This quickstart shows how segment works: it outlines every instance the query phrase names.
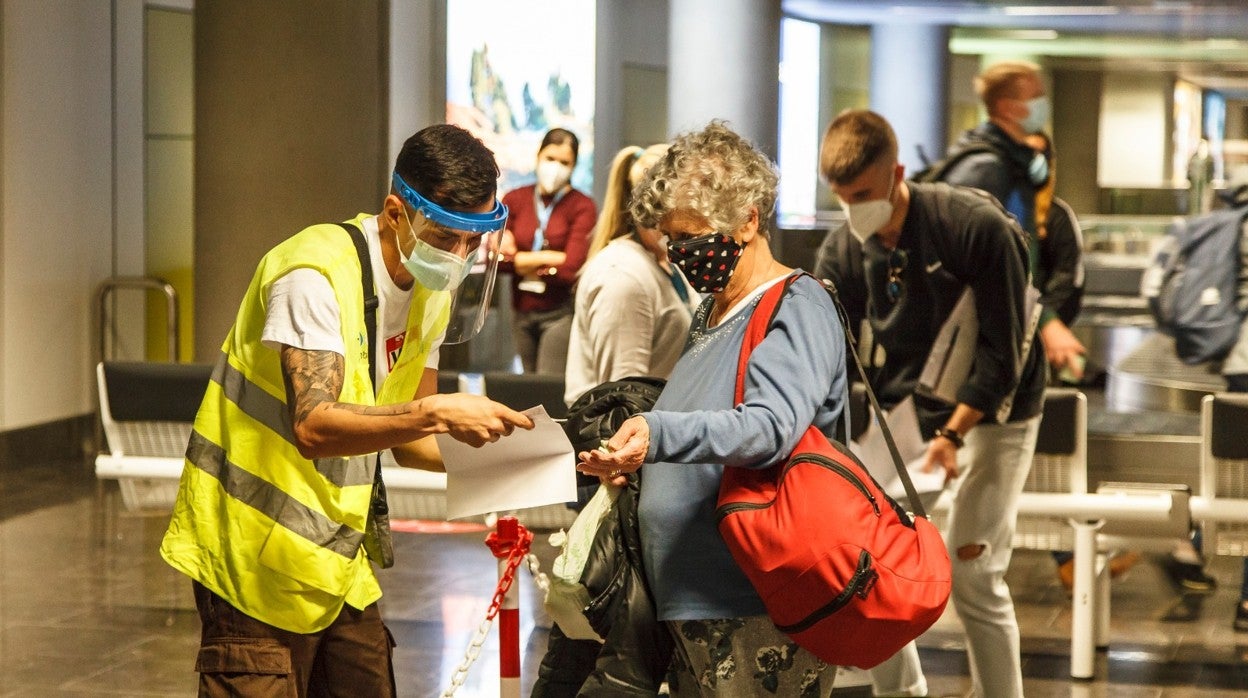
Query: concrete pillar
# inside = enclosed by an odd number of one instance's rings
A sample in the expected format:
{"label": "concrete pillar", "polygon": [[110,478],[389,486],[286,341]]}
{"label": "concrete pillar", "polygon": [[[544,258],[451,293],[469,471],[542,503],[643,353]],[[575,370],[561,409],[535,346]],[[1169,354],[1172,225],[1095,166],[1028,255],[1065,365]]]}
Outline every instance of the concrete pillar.
{"label": "concrete pillar", "polygon": [[1056,160],[1056,194],[1064,199],[1079,214],[1102,213],[1098,171],[1098,152],[1097,145],[1100,141],[1100,121],[1104,76],[1104,72],[1100,70],[1071,69],[1054,72],[1051,89],[1053,122],[1052,129]]}
{"label": "concrete pillar", "polygon": [[311,223],[342,221],[362,211],[376,212],[388,188],[389,153],[388,110],[389,3],[379,0],[310,3],[302,0],[202,0],[196,4],[195,31],[195,359],[214,361],[260,257],[273,245]]}
{"label": "concrete pillar", "polygon": [[703,127],[710,119],[724,119],[736,131],[753,142],[772,159],[777,156],[778,132],[780,3],[767,0],[671,0],[669,7],[668,47],[669,65],[668,96],[668,135]]}
{"label": "concrete pillar", "polygon": [[898,139],[900,161],[910,173],[922,167],[918,146],[933,161],[943,156],[946,148],[948,48],[949,30],[948,26],[908,24],[880,24],[872,27],[871,38],[870,104],[872,110],[884,116],[892,124]]}
{"label": "concrete pillar", "polygon": [[389,49],[389,148],[387,162],[393,164],[406,139],[424,127],[446,121],[446,5],[438,0],[405,0],[390,3],[389,13],[392,38]]}

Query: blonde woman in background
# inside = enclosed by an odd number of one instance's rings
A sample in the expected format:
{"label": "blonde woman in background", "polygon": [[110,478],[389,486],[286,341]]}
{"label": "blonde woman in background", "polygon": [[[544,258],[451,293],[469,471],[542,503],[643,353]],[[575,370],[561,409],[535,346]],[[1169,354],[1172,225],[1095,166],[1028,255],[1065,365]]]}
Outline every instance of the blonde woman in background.
{"label": "blonde woman in background", "polygon": [[565,402],[570,405],[588,389],[606,382],[632,376],[667,377],[683,349],[693,311],[701,299],[679,272],[667,262],[666,239],[657,230],[637,227],[629,213],[633,187],[667,151],[666,143],[643,149],[635,145],[624,148],[614,157],[608,179],[607,190],[588,252],[589,260],[582,269],[575,293],[575,308],[567,357]]}

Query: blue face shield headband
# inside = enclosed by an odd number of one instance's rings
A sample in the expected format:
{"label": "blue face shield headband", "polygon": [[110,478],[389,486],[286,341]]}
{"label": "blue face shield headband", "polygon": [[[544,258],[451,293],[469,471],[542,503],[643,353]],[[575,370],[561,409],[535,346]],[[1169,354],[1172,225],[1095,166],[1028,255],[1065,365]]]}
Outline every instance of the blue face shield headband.
{"label": "blue face shield headband", "polygon": [[486,213],[467,213],[450,211],[427,199],[404,181],[396,171],[392,176],[392,182],[395,189],[404,200],[414,209],[422,214],[425,218],[438,225],[455,230],[479,234],[496,232],[504,229],[509,213],[508,208],[497,199],[494,209]]}

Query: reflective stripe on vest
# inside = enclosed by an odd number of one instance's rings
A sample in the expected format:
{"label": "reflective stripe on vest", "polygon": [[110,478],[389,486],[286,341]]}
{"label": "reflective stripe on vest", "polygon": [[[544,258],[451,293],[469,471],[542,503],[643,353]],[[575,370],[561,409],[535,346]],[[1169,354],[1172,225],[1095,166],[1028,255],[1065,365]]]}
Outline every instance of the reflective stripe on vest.
{"label": "reflective stripe on vest", "polygon": [[[231,365],[224,355],[214,369],[211,379],[222,387],[224,396],[253,418],[277,434],[294,447],[295,442],[288,409],[284,403],[250,381]],[[316,459],[312,461],[317,472],[337,487],[357,485],[371,485],[374,473],[370,455],[345,458],[337,457]]]}
{"label": "reflective stripe on vest", "polygon": [[259,511],[272,520],[311,542],[328,549],[348,559],[353,558],[363,541],[364,533],[333,521],[320,512],[303,505],[270,483],[229,462],[224,450],[196,433],[192,433],[186,455],[188,462],[219,481],[224,491],[232,497]]}
{"label": "reflective stripe on vest", "polygon": [[[335,224],[309,227],[272,249],[257,266],[198,412],[171,523],[160,552],[171,565],[202,583],[240,611],[276,627],[302,634],[322,630],[335,620],[345,602],[362,609],[379,598],[382,592],[362,547],[372,485],[371,454],[347,458],[303,459],[295,445],[279,354],[262,343],[269,285],[294,268],[311,268],[326,276],[338,304],[345,353],[341,403],[375,405],[365,338],[359,261],[349,235]],[[408,316],[407,339],[399,359],[382,388],[382,400],[390,393],[395,401],[414,399],[428,352],[446,325],[446,307],[416,288]]]}

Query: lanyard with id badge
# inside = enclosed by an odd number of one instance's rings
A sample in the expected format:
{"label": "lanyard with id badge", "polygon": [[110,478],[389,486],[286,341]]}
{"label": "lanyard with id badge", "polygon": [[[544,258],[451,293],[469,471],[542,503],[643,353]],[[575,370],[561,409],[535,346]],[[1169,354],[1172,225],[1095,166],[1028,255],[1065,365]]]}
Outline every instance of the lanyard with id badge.
{"label": "lanyard with id badge", "polygon": [[[531,251],[539,251],[545,248],[545,234],[553,209],[570,189],[565,188],[555,195],[549,206],[543,204],[538,188],[534,188],[534,202],[535,210],[538,220],[538,225],[534,233]],[[546,282],[532,274],[523,277],[518,286],[519,290],[531,293],[542,294],[546,292]]]}

